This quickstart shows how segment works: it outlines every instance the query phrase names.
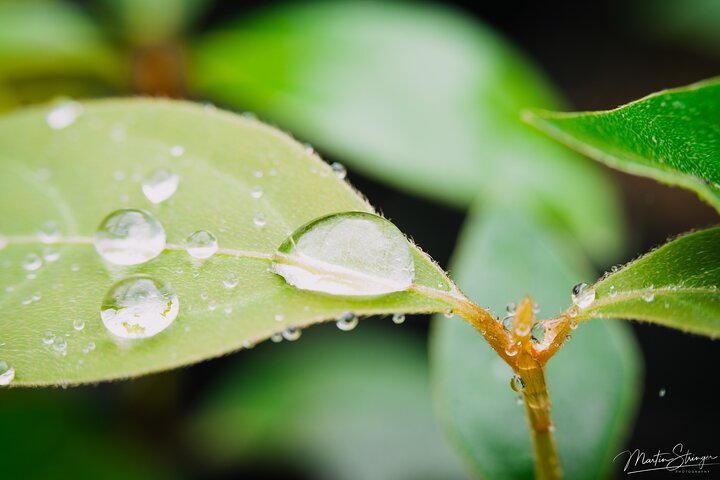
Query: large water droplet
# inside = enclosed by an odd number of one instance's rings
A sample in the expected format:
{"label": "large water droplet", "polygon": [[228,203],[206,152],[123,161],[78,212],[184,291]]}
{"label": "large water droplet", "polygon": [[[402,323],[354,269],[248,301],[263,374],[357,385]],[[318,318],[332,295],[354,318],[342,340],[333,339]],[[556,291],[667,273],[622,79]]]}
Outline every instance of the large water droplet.
{"label": "large water droplet", "polygon": [[15,376],[15,369],[4,360],[0,360],[0,386],[6,386],[10,384],[14,380]]}
{"label": "large water droplet", "polygon": [[216,236],[209,231],[203,230],[192,233],[186,240],[186,251],[193,257],[199,259],[205,259],[211,257],[218,249],[218,244]]}
{"label": "large water droplet", "polygon": [[359,321],[358,317],[352,312],[346,312],[336,319],[336,325],[340,330],[345,331],[349,331],[354,329],[358,325]]}
{"label": "large water droplet", "polygon": [[587,308],[594,302],[596,294],[594,289],[590,288],[587,283],[579,283],[573,287],[571,297],[574,304],[581,309]]}
{"label": "large water droplet", "polygon": [[378,216],[360,212],[352,212],[323,217],[299,228],[282,244],[275,255],[272,270],[283,277],[288,283],[302,289],[338,295],[360,296],[379,295],[409,289],[414,279],[414,260],[408,243],[403,235],[393,224]]}
{"label": "large water droplet", "polygon": [[158,204],[170,198],[176,191],[178,187],[180,179],[179,175],[165,169],[158,169],[145,179],[142,185],[142,190],[148,200],[154,204]]}
{"label": "large water droplet", "polygon": [[120,265],[132,265],[146,262],[158,256],[165,249],[166,237],[165,232],[159,221],[151,214],[142,210],[128,209],[115,211],[105,218],[98,228],[95,238],[95,248],[104,259],[112,263]]}
{"label": "large water droplet", "polygon": [[57,106],[46,115],[46,122],[51,128],[56,130],[63,129],[73,124],[82,112],[82,105],[77,102],[71,101]]}
{"label": "large water droplet", "polygon": [[110,288],[104,298],[101,309],[101,317],[105,326],[113,335],[123,338],[146,338],[156,335],[168,327],[177,317],[179,310],[179,301],[177,296],[166,283],[160,281],[145,275],[137,275],[119,281]]}

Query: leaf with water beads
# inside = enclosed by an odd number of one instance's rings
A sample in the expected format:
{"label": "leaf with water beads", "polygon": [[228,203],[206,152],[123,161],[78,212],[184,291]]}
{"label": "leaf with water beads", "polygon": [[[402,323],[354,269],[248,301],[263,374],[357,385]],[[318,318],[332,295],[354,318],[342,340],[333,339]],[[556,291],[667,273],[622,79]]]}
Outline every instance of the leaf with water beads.
{"label": "leaf with water beads", "polygon": [[[344,316],[445,311],[459,297],[442,270],[403,237],[388,221],[374,215],[371,206],[317,156],[285,135],[254,120],[183,102],[138,100],[83,103],[78,115],[62,128],[51,128],[45,119],[60,106],[29,109],[0,119],[0,315],[3,321],[0,358],[15,369],[13,385],[71,384],[134,376],[188,364],[250,346],[275,334],[292,338],[307,325]],[[278,249],[292,232],[314,220],[352,210],[347,219],[365,218],[383,232],[396,232],[386,240],[404,250],[400,256],[415,275],[390,293],[376,291],[364,296],[346,296],[308,291],[291,285],[270,270]],[[143,193],[143,178],[162,169],[183,179],[170,200],[156,204]],[[359,236],[356,244],[370,251],[383,236]],[[119,281],[145,279],[137,289],[116,290]],[[123,300],[106,302],[109,331],[101,314],[105,297]],[[111,332],[122,315],[120,335]],[[84,322],[81,330],[74,328],[75,319]],[[258,212],[262,214],[262,229],[257,226]],[[342,327],[355,324],[351,317]],[[307,247],[303,238],[296,245]]]}
{"label": "leaf with water beads", "polygon": [[599,318],[623,318],[650,322],[689,332],[716,337],[720,334],[720,238],[720,226],[684,235],[647,254],[606,276],[593,287],[594,301],[584,308],[578,309],[576,319]]}

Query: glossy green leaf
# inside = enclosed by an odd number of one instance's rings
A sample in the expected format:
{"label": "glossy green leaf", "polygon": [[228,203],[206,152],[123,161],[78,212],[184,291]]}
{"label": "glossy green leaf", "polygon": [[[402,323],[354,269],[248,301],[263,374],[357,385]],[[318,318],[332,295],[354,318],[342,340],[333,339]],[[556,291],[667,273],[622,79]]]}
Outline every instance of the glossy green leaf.
{"label": "glossy green leaf", "polygon": [[[416,281],[410,290],[372,297],[343,297],[300,291],[269,271],[273,253],[292,231],[313,219],[339,211],[372,211],[370,205],[313,153],[280,132],[261,123],[210,108],[182,102],[139,100],[88,102],[75,122],[63,129],[50,129],[46,118],[51,108],[32,109],[0,118],[0,233],[4,247],[0,252],[0,358],[16,368],[15,386],[88,382],[139,375],[203,360],[258,342],[290,326],[300,327],[337,317],[350,309],[358,314],[442,311],[448,303],[430,297],[451,288],[443,272],[426,256],[412,246]],[[180,316],[165,330],[152,338],[120,342],[107,332],[99,315],[106,291],[120,279],[143,273],[168,284],[179,299]],[[169,247],[156,258],[142,265],[122,267],[105,264],[92,246],[96,228],[109,213],[122,208],[140,208],[152,213],[164,227]],[[180,176],[177,192],[168,200],[155,206],[142,194],[141,181],[162,168]],[[203,262],[189,256],[183,245],[189,234],[204,229],[215,234],[221,250]],[[56,222],[62,237],[36,235],[49,222]],[[45,344],[46,331],[62,339],[58,348],[58,343]],[[84,329],[74,330],[74,320],[84,321]],[[45,258],[40,269],[33,262],[37,256]],[[265,225],[256,226],[258,213],[264,216]],[[96,348],[83,354],[92,341]]]}
{"label": "glossy green leaf", "polygon": [[[541,76],[491,30],[441,7],[372,2],[331,2],[287,5],[244,18],[200,39],[189,55],[189,86],[203,96],[237,108],[253,110],[306,139],[358,170],[399,188],[464,207],[480,197],[538,209],[537,197],[546,198],[546,208],[538,213],[570,227],[594,255],[606,258],[618,249],[618,222],[614,209],[602,206],[616,204],[609,185],[598,171],[521,123],[519,109],[530,106],[556,107],[554,95]],[[581,203],[574,200],[582,196],[588,201]]]}
{"label": "glossy green leaf", "polygon": [[611,111],[578,113],[530,112],[526,115],[526,120],[571,147],[612,167],[633,174],[649,177],[661,182],[690,189],[720,211],[720,101],[720,79],[713,79],[686,87],[659,92]]}
{"label": "glossy green leaf", "polygon": [[[608,321],[583,323],[548,365],[547,372],[557,444],[566,478],[591,479],[608,476],[612,467],[612,459],[621,449],[621,443],[631,425],[640,383],[639,352],[626,324]],[[513,373],[471,326],[460,320],[441,317],[434,322],[431,360],[437,409],[449,436],[474,472],[484,478],[527,479],[535,478],[526,413],[508,384]],[[468,294],[482,305],[489,303],[492,310],[501,316],[506,302],[516,302],[529,293],[540,306],[539,318],[552,318],[568,303],[572,285],[587,275],[588,268],[569,239],[542,224],[510,210],[476,210],[465,228],[453,262],[455,274]]]}
{"label": "glossy green leaf", "polygon": [[[30,79],[55,78],[62,77],[80,79],[88,77],[108,82],[117,82],[120,77],[119,57],[103,37],[101,30],[78,8],[66,2],[12,0],[0,2],[0,82],[15,81],[22,84]],[[18,85],[13,88],[20,88],[24,85]]]}
{"label": "glossy green leaf", "polygon": [[25,478],[29,479],[58,478],[124,480],[130,478],[141,480],[154,480],[178,477],[173,467],[163,466],[150,439],[137,440],[131,437],[120,427],[123,420],[113,411],[101,402],[92,401],[83,391],[37,390],[2,391],[0,398],[0,443],[2,447],[2,466],[3,478]]}
{"label": "glossy green leaf", "polygon": [[577,318],[624,318],[652,322],[689,332],[716,337],[720,335],[720,226],[684,235],[645,255],[603,278],[594,286],[595,300],[588,308],[580,311]]}
{"label": "glossy green leaf", "polygon": [[443,479],[464,478],[461,466],[443,437],[433,417],[427,365],[425,344],[384,319],[386,328],[363,324],[351,333],[311,330],[294,344],[261,346],[217,384],[209,387],[208,396],[195,420],[189,436],[202,457],[220,466],[262,459],[274,465],[280,456],[285,466],[295,466],[310,477],[340,480],[423,478]]}

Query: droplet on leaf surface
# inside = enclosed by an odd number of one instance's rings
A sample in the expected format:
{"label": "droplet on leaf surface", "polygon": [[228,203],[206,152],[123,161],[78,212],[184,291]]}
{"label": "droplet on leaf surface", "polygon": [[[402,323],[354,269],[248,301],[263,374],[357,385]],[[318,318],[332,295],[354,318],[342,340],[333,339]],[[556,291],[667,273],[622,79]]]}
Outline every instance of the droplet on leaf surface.
{"label": "droplet on leaf surface", "polygon": [[154,204],[158,204],[170,198],[176,192],[181,178],[177,174],[165,169],[158,169],[148,176],[144,181],[142,185],[142,190],[147,199]]}
{"label": "droplet on leaf surface", "polygon": [[164,250],[166,242],[166,234],[160,222],[151,214],[142,210],[130,209],[116,211],[107,216],[101,223],[96,233],[95,240],[95,248],[104,259],[112,263],[120,265],[132,265],[144,263],[156,257]]}
{"label": "droplet on leaf surface", "polygon": [[588,308],[594,301],[596,296],[594,288],[589,287],[588,283],[579,283],[573,287],[571,296],[573,304],[582,309]]}
{"label": "droplet on leaf surface", "polygon": [[217,252],[218,248],[217,238],[211,232],[204,230],[193,232],[186,240],[186,251],[193,257],[199,259],[205,259],[210,257]]}
{"label": "droplet on leaf surface", "polygon": [[101,310],[101,318],[106,328],[116,337],[132,339],[152,337],[165,329],[175,320],[179,312],[179,301],[177,296],[166,283],[145,275],[136,275],[122,280],[113,285],[108,291],[103,300]]}
{"label": "droplet on leaf surface", "polygon": [[272,271],[283,277],[286,282],[301,289],[346,296],[366,296],[379,295],[406,290],[412,285],[414,278],[414,262],[410,247],[404,235],[390,222],[376,215],[359,212],[349,212],[322,217],[299,228],[280,246],[274,257]]}

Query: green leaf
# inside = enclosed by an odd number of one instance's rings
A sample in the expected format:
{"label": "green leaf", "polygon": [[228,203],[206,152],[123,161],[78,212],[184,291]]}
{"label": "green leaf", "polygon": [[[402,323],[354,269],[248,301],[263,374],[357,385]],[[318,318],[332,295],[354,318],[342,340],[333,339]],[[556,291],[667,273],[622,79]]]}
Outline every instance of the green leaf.
{"label": "green leaf", "polygon": [[[566,478],[581,479],[609,476],[613,458],[632,423],[640,380],[640,362],[637,347],[626,324],[609,321],[583,323],[548,365],[547,374],[558,447]],[[471,327],[461,320],[441,317],[434,320],[431,358],[437,410],[449,436],[474,472],[485,478],[524,479],[534,478],[531,443],[524,408],[515,402],[517,396],[508,385],[513,372]],[[504,304],[530,294],[540,307],[540,318],[553,317],[568,302],[572,285],[587,275],[588,268],[569,239],[544,225],[510,210],[487,210],[475,211],[464,230],[453,261],[454,271],[469,296],[481,302],[489,302],[492,309],[499,314],[504,311]]]}
{"label": "green leaf", "polygon": [[715,337],[720,336],[720,237],[720,226],[711,229],[699,231],[682,236],[643,256],[601,279],[594,287],[595,301],[587,308],[578,312],[578,319],[591,318],[624,318],[651,322],[689,332]]}
{"label": "green leaf", "polygon": [[694,191],[703,199],[720,211],[720,101],[720,79],[713,79],[685,87],[662,91],[611,111],[575,113],[528,112],[525,117],[527,121],[569,146],[616,169],[637,175],[649,177],[670,185],[677,185]]}
{"label": "green leaf", "polygon": [[66,2],[48,2],[12,0],[0,2],[0,82],[15,82],[20,83],[14,88],[19,88],[31,78],[48,78],[72,77],[78,79],[89,77],[107,82],[117,83],[121,73],[119,62],[115,52],[103,37],[102,33],[81,10]]}
{"label": "green leaf", "polygon": [[[51,129],[45,120],[50,108],[37,108],[0,118],[0,215],[4,249],[0,250],[0,358],[16,368],[15,385],[38,385],[88,382],[133,376],[184,365],[223,354],[265,339],[291,326],[300,327],[337,317],[350,309],[359,315],[405,312],[440,312],[448,307],[447,300],[432,298],[447,296],[451,285],[442,270],[413,246],[415,285],[407,291],[372,297],[341,297],[299,290],[269,271],[273,254],[292,231],[318,217],[344,211],[372,212],[370,205],[314,154],[278,131],[256,121],[190,103],[143,100],[120,100],[84,103],[78,119],[64,129]],[[109,334],[99,316],[103,298],[114,283],[139,273],[169,284],[179,301],[180,315],[168,328],[152,338],[121,342]],[[109,213],[122,208],[140,208],[152,213],[163,224],[169,246],[156,258],[144,264],[124,267],[106,265],[92,246],[96,228]],[[177,192],[168,200],[155,206],[142,193],[141,180],[163,168],[180,176]],[[189,234],[203,229],[215,233],[221,249],[203,262],[189,256],[182,244]],[[57,222],[62,238],[35,234],[49,222]],[[60,337],[67,347],[44,344],[46,331]],[[46,257],[41,268],[33,271],[35,256]],[[230,274],[237,283],[235,289],[223,286]],[[267,223],[259,228],[253,219],[262,213]],[[74,320],[84,321],[84,329],[74,331]],[[94,341],[95,350],[82,353]],[[47,246],[40,241],[57,240]]]}
{"label": "green leaf", "polygon": [[351,334],[314,328],[294,344],[261,347],[216,384],[209,387],[208,395],[188,434],[203,458],[219,466],[257,460],[275,464],[279,455],[285,465],[297,466],[311,477],[343,480],[419,478],[463,478],[462,469],[434,421],[427,367],[427,350],[423,342],[394,326],[363,325]]}
{"label": "green leaf", "polygon": [[[491,30],[444,8],[374,2],[317,3],[306,5],[287,5],[233,22],[226,27],[199,40],[189,55],[189,86],[200,94],[234,107],[256,111],[306,139],[361,172],[403,189],[465,208],[479,197],[518,204],[571,228],[593,254],[606,259],[618,250],[619,222],[614,209],[602,206],[616,204],[610,186],[598,171],[521,123],[519,109],[530,106],[557,107],[555,96],[542,77]],[[587,202],[574,201],[582,195]]]}

